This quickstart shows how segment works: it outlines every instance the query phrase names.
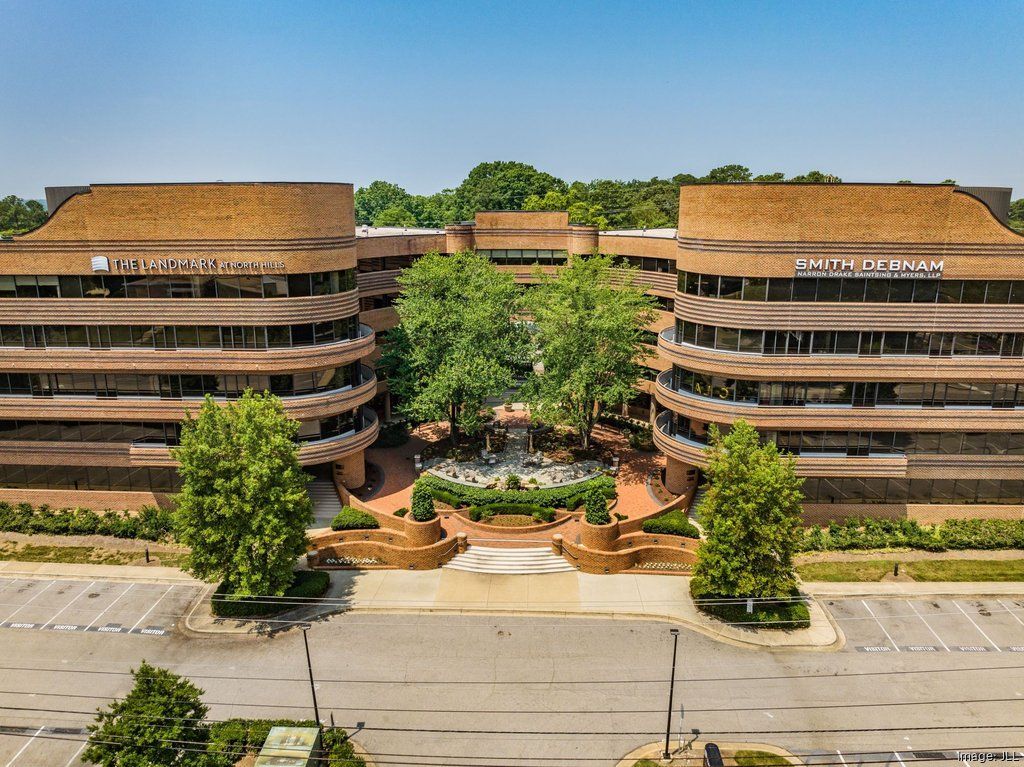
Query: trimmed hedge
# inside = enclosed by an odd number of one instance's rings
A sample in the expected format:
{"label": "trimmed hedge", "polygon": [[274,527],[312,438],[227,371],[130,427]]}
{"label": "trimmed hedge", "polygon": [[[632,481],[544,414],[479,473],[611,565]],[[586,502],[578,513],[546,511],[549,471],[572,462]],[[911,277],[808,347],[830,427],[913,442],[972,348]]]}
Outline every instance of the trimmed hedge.
{"label": "trimmed hedge", "polygon": [[[220,583],[211,600],[211,611],[216,617],[233,618],[249,618],[264,617],[303,606],[309,599],[320,598],[325,594],[330,584],[330,575],[323,571],[296,571],[294,581],[282,596],[252,597],[234,599],[227,595],[227,583]],[[289,603],[290,598],[297,601]]]}
{"label": "trimmed hedge", "polygon": [[489,504],[470,508],[468,512],[470,519],[475,522],[479,522],[494,516],[510,514],[529,516],[533,517],[538,523],[551,522],[555,520],[555,509],[543,507],[532,504]]}
{"label": "trimmed hedge", "polygon": [[411,496],[411,514],[414,520],[420,522],[425,522],[433,520],[437,515],[434,506],[434,500],[429,489],[422,486],[418,481],[414,484]]}
{"label": "trimmed hedge", "polygon": [[735,597],[723,597],[711,594],[694,595],[695,604],[700,611],[731,624],[756,624],[756,628],[786,630],[806,628],[810,627],[810,617],[808,605],[803,601],[755,601],[753,612],[747,614],[745,601],[740,601]]}
{"label": "trimmed hedge", "polygon": [[502,490],[472,487],[448,481],[434,475],[424,474],[417,478],[415,487],[424,487],[436,499],[439,492],[444,493],[458,501],[459,505],[480,506],[498,503],[531,504],[547,508],[565,507],[573,510],[583,504],[586,494],[593,490],[598,490],[608,500],[616,497],[614,477],[604,475],[572,485],[564,487],[518,490]]}
{"label": "trimmed hedge", "polygon": [[953,519],[934,525],[924,525],[912,520],[891,520],[866,518],[834,522],[826,527],[814,527],[806,529],[799,548],[803,551],[836,551],[903,548],[931,551],[974,549],[1024,549],[1024,520],[966,519]]}
{"label": "trimmed hedge", "polygon": [[688,519],[686,513],[679,510],[674,510],[652,519],[645,520],[642,525],[643,533],[678,536],[697,539],[701,536],[699,531]]}
{"label": "trimmed hedge", "polygon": [[585,516],[586,522],[592,525],[606,525],[610,524],[612,520],[609,512],[607,500],[603,494],[597,489],[593,489],[588,494],[585,501]]}
{"label": "trimmed hedge", "polygon": [[[220,764],[219,758],[225,764],[234,764],[250,753],[257,752],[264,744],[271,728],[276,726],[291,727],[316,727],[317,723],[313,720],[267,719],[253,719],[233,718],[225,721],[211,723],[207,748],[211,754],[217,754],[212,764]],[[327,729],[323,731],[322,743],[329,767],[365,767],[365,761],[356,755],[345,729]]]}
{"label": "trimmed hedge", "polygon": [[85,508],[55,510],[46,505],[35,508],[29,503],[20,503],[13,506],[5,502],[0,502],[0,531],[30,534],[68,535],[103,535],[127,539],[138,539],[156,541],[171,537],[173,529],[173,513],[169,510],[151,506],[144,507],[136,514],[107,510],[100,514]]}
{"label": "trimmed hedge", "polygon": [[380,525],[377,519],[370,513],[356,509],[350,506],[344,506],[331,522],[331,529],[336,531],[345,530],[370,529],[378,529]]}

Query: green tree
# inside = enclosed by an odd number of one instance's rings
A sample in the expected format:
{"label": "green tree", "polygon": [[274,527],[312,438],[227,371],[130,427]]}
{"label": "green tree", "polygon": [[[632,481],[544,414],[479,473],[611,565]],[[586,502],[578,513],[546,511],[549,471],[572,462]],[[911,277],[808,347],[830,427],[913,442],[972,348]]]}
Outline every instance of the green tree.
{"label": "green tree", "polygon": [[812,170],[805,174],[794,176],[787,180],[792,183],[842,183],[842,179],[832,174],[828,174],[817,170]]}
{"label": "green tree", "polygon": [[45,207],[37,200],[24,200],[13,195],[0,199],[0,234],[6,235],[17,234],[36,228],[46,221],[47,215]]}
{"label": "green tree", "polygon": [[751,180],[752,176],[751,171],[747,167],[737,164],[732,164],[715,168],[709,171],[700,181],[704,183],[726,183],[747,182]]}
{"label": "green tree", "polygon": [[138,669],[132,671],[134,682],[132,690],[123,698],[98,711],[95,724],[89,726],[90,735],[87,747],[82,754],[82,761],[106,767],[213,767],[223,764],[223,760],[203,752],[209,739],[209,727],[204,721],[208,710],[201,700],[203,692],[190,681],[167,670],[153,666],[143,661]]}
{"label": "green tree", "polygon": [[379,212],[374,218],[372,222],[373,226],[378,227],[412,227],[416,226],[418,222],[416,216],[404,207],[397,205],[393,205]]}
{"label": "green tree", "polygon": [[201,579],[220,579],[228,584],[227,593],[237,597],[282,595],[292,581],[295,559],[306,551],[306,527],[313,521],[312,506],[306,487],[308,477],[299,465],[296,438],[299,423],[287,417],[277,396],[247,390],[239,400],[220,406],[208,394],[196,418],[187,416],[182,425],[180,446],[173,451],[184,486],[176,498],[176,530],[179,541],[190,547],[188,570]]}
{"label": "green tree", "polygon": [[1009,222],[1010,226],[1020,232],[1024,232],[1024,198],[1020,198],[1011,203],[1009,215]]}
{"label": "green tree", "polygon": [[419,259],[398,277],[402,292],[395,305],[401,324],[390,332],[379,364],[399,402],[398,411],[415,421],[449,420],[453,441],[462,427],[473,433],[481,426],[479,411],[487,397],[497,396],[512,385],[514,365],[524,356],[525,330],[513,319],[519,307],[520,292],[511,274],[499,272],[486,257],[466,252],[445,256],[433,252]]}
{"label": "green tree", "polygon": [[472,219],[478,211],[497,210],[521,210],[527,197],[534,195],[542,196],[552,190],[564,192],[567,188],[565,182],[528,164],[519,162],[497,161],[481,163],[474,167],[455,191],[455,199],[459,215],[464,220]]}
{"label": "green tree", "polygon": [[803,480],[796,476],[794,458],[780,455],[774,442],[761,444],[756,430],[744,420],[737,420],[725,437],[713,425],[710,429],[710,443],[706,451],[708,489],[697,511],[706,536],[699,549],[690,591],[696,596],[779,598],[788,596],[796,586],[793,558],[797,545],[800,522]]}
{"label": "green tree", "polygon": [[530,375],[522,391],[537,415],[546,420],[566,424],[577,430],[584,448],[589,447],[590,435],[601,407],[626,402],[636,395],[634,387],[641,377],[646,349],[643,343],[643,331],[656,317],[654,300],[635,284],[638,270],[607,255],[582,256],[574,255],[557,277],[538,273],[539,285],[529,292],[528,311],[532,314],[543,372]]}
{"label": "green tree", "polygon": [[752,179],[756,182],[785,182],[785,175],[781,172],[773,172],[775,173],[763,174],[757,176]]}
{"label": "green tree", "polygon": [[567,193],[554,190],[548,191],[544,196],[536,195],[531,195],[524,201],[523,210],[530,211],[568,211],[570,222],[597,227],[599,229],[606,229],[608,225],[608,220],[603,214],[603,208],[598,204],[593,204],[582,198],[579,190],[575,184]]}
{"label": "green tree", "polygon": [[354,197],[355,217],[357,222],[378,225],[374,223],[378,216],[384,211],[390,208],[403,208],[408,210],[411,197],[404,189],[396,184],[380,180],[376,180],[366,187],[361,187],[356,190]]}

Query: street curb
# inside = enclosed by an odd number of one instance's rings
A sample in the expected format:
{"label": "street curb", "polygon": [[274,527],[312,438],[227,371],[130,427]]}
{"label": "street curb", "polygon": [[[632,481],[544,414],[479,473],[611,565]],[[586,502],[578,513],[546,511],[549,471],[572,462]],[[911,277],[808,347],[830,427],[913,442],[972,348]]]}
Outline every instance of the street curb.
{"label": "street curb", "polygon": [[[741,750],[756,750],[770,753],[789,759],[793,765],[799,766],[805,764],[802,759],[786,749],[771,744],[721,741],[716,740],[715,743],[722,749],[729,752],[733,752]],[[617,763],[616,767],[632,767],[635,762],[641,759],[648,759],[660,762],[664,746],[663,740],[641,746],[628,753]],[[683,755],[690,754],[694,758],[703,751],[704,745],[710,741],[698,738],[688,742],[688,746]],[[675,743],[677,747],[669,753],[675,754],[683,745],[678,740],[674,741],[670,740],[670,746]]]}

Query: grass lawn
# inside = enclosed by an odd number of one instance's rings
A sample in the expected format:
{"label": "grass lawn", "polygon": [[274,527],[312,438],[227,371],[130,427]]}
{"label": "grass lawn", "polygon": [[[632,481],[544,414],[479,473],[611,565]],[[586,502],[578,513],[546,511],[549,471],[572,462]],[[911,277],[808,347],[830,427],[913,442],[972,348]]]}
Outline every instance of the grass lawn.
{"label": "grass lawn", "polygon": [[880,581],[885,574],[892,573],[894,562],[885,560],[865,560],[854,562],[815,562],[797,565],[797,571],[801,579],[805,581],[846,582]]}
{"label": "grass lawn", "polygon": [[[10,561],[41,562],[80,564],[124,565],[144,563],[144,554],[137,550],[127,550],[88,546],[74,546],[40,545],[8,542],[0,545],[0,560]],[[151,558],[160,560],[162,566],[180,567],[186,555],[184,552],[151,552]]]}
{"label": "grass lawn", "polygon": [[781,767],[791,764],[789,760],[781,756],[764,751],[752,750],[740,750],[735,753],[734,759],[738,767]]}
{"label": "grass lawn", "polygon": [[990,581],[1024,581],[1024,558],[1014,560],[943,560],[921,561],[902,563],[901,568],[917,581],[976,581],[981,582]]}

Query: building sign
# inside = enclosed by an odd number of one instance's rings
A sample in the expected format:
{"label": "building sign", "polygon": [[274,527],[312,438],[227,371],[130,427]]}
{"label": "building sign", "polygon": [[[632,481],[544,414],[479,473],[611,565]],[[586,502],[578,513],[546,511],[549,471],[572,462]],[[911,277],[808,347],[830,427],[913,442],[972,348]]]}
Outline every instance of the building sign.
{"label": "building sign", "polygon": [[942,278],[944,261],[901,259],[847,259],[829,258],[813,259],[797,258],[795,262],[795,277],[826,277],[887,278]]}
{"label": "building sign", "polygon": [[105,256],[96,256],[91,258],[92,272],[137,273],[159,272],[159,273],[188,271],[206,273],[223,271],[230,272],[242,272],[246,271],[262,273],[285,270],[285,263],[281,261],[224,261],[214,258],[200,258],[196,259],[174,258],[145,259],[141,258],[109,258]]}

